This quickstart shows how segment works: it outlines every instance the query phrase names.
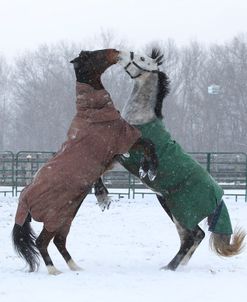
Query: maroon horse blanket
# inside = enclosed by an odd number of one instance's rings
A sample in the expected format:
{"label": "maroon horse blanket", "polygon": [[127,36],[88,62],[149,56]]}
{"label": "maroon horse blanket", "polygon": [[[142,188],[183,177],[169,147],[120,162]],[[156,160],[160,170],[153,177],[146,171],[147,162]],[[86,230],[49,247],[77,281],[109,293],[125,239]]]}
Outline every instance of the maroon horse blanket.
{"label": "maroon horse blanket", "polygon": [[65,224],[69,227],[82,201],[88,193],[95,181],[103,174],[115,155],[126,153],[141,135],[137,129],[129,125],[126,121],[122,119],[119,113],[115,108],[107,91],[103,89],[97,90],[87,84],[76,83],[76,90],[77,98],[76,105],[77,113],[73,119],[67,135],[67,139],[55,156],[46,163],[36,174],[31,184],[24,188],[20,196],[15,222],[19,225],[23,225],[29,212],[36,221],[44,222],[44,226],[49,232],[53,232]]}

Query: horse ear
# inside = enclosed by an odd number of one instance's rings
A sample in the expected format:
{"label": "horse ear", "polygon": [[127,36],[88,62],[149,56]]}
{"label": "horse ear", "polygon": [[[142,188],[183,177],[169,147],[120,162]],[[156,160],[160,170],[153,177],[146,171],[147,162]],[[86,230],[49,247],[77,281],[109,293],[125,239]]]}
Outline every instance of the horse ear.
{"label": "horse ear", "polygon": [[90,54],[89,51],[81,51],[79,55],[79,59],[80,58],[83,60],[88,60],[90,58]]}
{"label": "horse ear", "polygon": [[75,69],[79,68],[79,66],[80,66],[78,61],[77,58],[74,59],[69,62],[72,63]]}
{"label": "horse ear", "polygon": [[163,59],[164,55],[161,55],[157,57],[156,61],[158,65],[161,65],[163,63]]}

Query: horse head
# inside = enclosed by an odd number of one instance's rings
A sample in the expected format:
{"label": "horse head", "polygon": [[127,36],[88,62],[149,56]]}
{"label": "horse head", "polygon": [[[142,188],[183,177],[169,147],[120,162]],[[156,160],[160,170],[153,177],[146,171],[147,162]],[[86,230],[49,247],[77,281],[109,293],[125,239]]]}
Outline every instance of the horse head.
{"label": "horse head", "polygon": [[[163,63],[163,58],[164,56],[159,49],[153,48],[149,56],[139,55],[132,52],[127,53],[121,52],[119,54],[119,63],[124,66],[125,70],[132,79],[135,79],[135,88],[133,88],[133,98],[131,97],[130,107],[133,105],[133,101],[137,102],[141,102],[139,109],[146,110],[146,111],[150,112],[149,117],[152,116],[151,112],[154,111],[155,116],[160,119],[163,119],[162,112],[162,107],[164,98],[168,95],[169,91],[169,84],[170,82],[168,76],[163,72],[159,70],[159,66]],[[131,111],[132,118],[135,113],[131,108],[127,110],[129,115]],[[154,92],[156,96],[155,99],[151,97]],[[150,100],[155,100],[155,103],[150,102]],[[139,90],[137,94],[137,86]],[[127,115],[123,117],[127,119]],[[136,98],[137,95],[141,97]],[[126,108],[129,108],[127,104]],[[152,84],[150,87],[150,82]],[[149,103],[149,105],[145,104]]]}
{"label": "horse head", "polygon": [[126,72],[128,73],[130,77],[134,79],[139,77],[143,75],[144,73],[149,72],[158,72],[159,70],[159,65],[161,65],[163,56],[157,51],[150,56],[142,55],[137,54],[133,52],[126,52],[120,51],[119,54],[119,64],[120,64],[124,67]]}
{"label": "horse head", "polygon": [[118,63],[119,57],[119,52],[115,49],[102,49],[104,50],[88,51],[81,51],[78,57],[74,58],[70,63],[73,63],[76,77],[77,81],[81,83],[85,83],[90,85],[97,89],[102,89],[103,87],[101,80],[101,76],[107,68],[114,64]]}

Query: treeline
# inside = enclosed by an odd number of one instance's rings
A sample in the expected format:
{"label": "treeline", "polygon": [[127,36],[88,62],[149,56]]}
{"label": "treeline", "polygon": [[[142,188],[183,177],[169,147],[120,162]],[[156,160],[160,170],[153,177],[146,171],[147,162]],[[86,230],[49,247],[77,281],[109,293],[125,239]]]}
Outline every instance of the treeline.
{"label": "treeline", "polygon": [[[159,46],[164,54],[165,60],[162,68],[171,79],[171,92],[164,102],[163,111],[165,118],[165,123],[176,140],[182,144],[187,151],[240,151],[247,152],[247,35],[240,35],[225,43],[206,46],[194,41],[183,47],[178,47],[174,41],[170,40],[160,42]],[[120,49],[133,49],[140,52],[145,52],[151,48],[151,44],[144,49],[135,49],[123,42],[119,43],[110,35],[102,34],[100,43],[93,45],[82,45],[67,43],[59,43],[52,45],[42,45],[34,51],[26,52],[18,56],[11,64],[4,57],[0,57],[0,150],[9,150],[13,151],[26,150],[57,150],[65,139],[67,131],[75,110],[75,78],[73,68],[69,61],[77,55],[81,49],[91,49],[113,47]],[[120,110],[128,97],[133,83],[119,66],[113,66],[103,76],[104,85],[111,94],[116,105]],[[208,89],[213,84],[220,86],[219,94],[209,94]]]}

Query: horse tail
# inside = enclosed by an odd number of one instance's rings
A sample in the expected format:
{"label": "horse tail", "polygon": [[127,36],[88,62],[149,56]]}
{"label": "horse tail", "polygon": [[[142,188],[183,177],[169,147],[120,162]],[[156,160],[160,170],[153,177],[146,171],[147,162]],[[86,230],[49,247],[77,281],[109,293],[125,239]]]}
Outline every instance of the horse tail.
{"label": "horse tail", "polygon": [[240,228],[236,228],[234,232],[232,230],[231,222],[228,210],[223,200],[222,200],[211,215],[208,216],[209,231],[212,232],[210,240],[210,246],[213,251],[220,256],[228,257],[236,255],[242,252],[244,245],[244,241],[246,234],[244,230]]}
{"label": "horse tail", "polygon": [[232,235],[228,235],[215,233],[212,233],[210,237],[210,246],[213,251],[220,256],[227,257],[237,255],[242,252],[242,251],[244,247],[244,241],[246,234],[244,230],[240,228],[237,228]]}
{"label": "horse tail", "polygon": [[29,213],[24,223],[22,226],[15,223],[15,224],[12,231],[12,236],[13,244],[14,248],[18,255],[26,261],[29,266],[29,271],[32,272],[39,268],[39,253],[35,242],[36,238],[34,232],[31,227],[30,223],[31,219],[31,215]]}

